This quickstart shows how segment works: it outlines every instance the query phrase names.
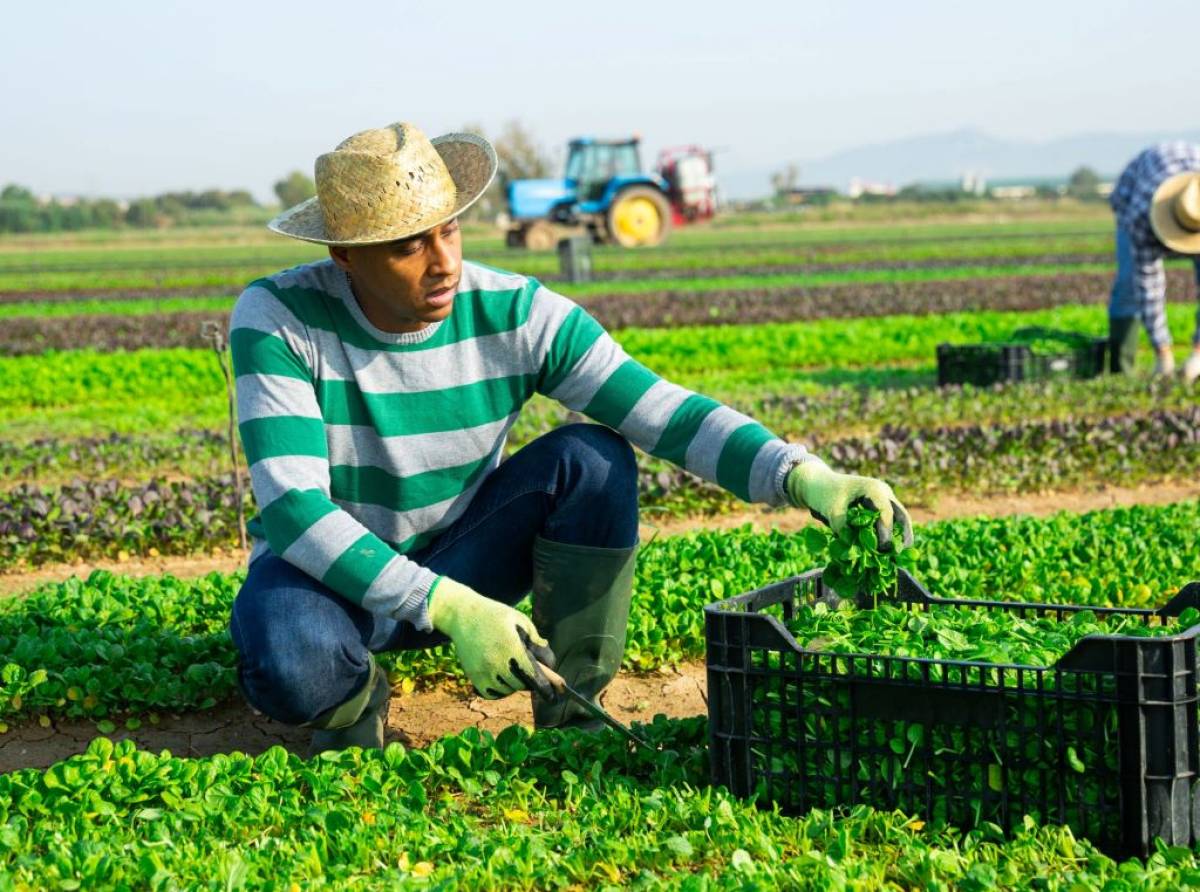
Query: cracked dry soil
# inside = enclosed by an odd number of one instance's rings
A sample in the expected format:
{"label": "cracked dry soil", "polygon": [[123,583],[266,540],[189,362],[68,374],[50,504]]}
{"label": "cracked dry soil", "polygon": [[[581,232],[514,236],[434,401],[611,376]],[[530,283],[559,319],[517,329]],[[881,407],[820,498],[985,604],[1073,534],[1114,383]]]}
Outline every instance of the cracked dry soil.
{"label": "cracked dry soil", "polygon": [[[43,768],[85,750],[92,739],[104,735],[115,741],[131,737],[139,748],[157,753],[165,749],[177,756],[195,757],[238,751],[254,756],[276,744],[305,757],[311,731],[278,723],[257,713],[239,698],[207,711],[162,715],[157,726],[145,722],[136,732],[120,728],[107,736],[100,733],[93,721],[61,720],[45,728],[35,723],[14,727],[0,737],[0,773],[25,768]],[[471,696],[456,688],[441,687],[403,695],[394,690],[390,705],[385,739],[415,748],[439,738],[474,726],[495,733],[513,723],[532,725],[529,695],[521,693],[495,702]],[[619,675],[601,697],[601,702],[613,716],[624,723],[649,721],[659,712],[675,718],[707,713],[704,663],[697,662],[642,675]]]}

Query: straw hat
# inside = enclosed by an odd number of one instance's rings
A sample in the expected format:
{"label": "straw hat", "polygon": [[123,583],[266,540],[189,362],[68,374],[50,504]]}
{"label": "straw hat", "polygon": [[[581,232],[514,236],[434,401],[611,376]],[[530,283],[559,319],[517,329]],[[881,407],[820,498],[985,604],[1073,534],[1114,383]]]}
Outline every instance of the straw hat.
{"label": "straw hat", "polygon": [[1186,172],[1169,177],[1156,189],[1151,203],[1150,220],[1154,233],[1163,244],[1172,251],[1187,254],[1200,254],[1200,172]]}
{"label": "straw hat", "polygon": [[267,224],[270,229],[287,236],[320,244],[348,246],[378,244],[411,237],[446,222],[463,212],[484,193],[497,172],[497,156],[491,144],[480,136],[464,133],[451,133],[429,140],[422,131],[410,123],[398,122],[383,128],[362,131],[341,142],[334,151],[318,156],[315,166],[316,196],[288,209]]}

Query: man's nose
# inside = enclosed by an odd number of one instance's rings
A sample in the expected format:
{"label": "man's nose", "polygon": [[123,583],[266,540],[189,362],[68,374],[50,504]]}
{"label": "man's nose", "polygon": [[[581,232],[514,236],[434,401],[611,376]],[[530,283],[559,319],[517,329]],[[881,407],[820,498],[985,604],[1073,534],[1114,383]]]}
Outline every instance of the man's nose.
{"label": "man's nose", "polygon": [[429,266],[428,270],[430,277],[439,277],[455,273],[457,269],[457,260],[450,240],[439,236],[435,236],[432,248]]}

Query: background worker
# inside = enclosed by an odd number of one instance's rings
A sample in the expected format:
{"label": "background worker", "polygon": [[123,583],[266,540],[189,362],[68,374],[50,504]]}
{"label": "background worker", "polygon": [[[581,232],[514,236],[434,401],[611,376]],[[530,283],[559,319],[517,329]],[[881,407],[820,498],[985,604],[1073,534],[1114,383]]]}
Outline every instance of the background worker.
{"label": "background worker", "polygon": [[[317,196],[272,221],[276,232],[329,246],[330,259],[294,268],[253,283],[240,295],[230,323],[241,432],[258,507],[248,576],[232,607],[231,635],[239,654],[238,682],[249,703],[278,721],[315,728],[312,751],[382,745],[389,685],[373,654],[450,642],[465,673],[483,697],[502,697],[524,688],[532,689],[537,727],[587,726],[594,720],[574,704],[556,702],[533,657],[551,665],[583,695],[596,698],[621,666],[630,602],[638,530],[637,469],[631,442],[753,502],[802,506],[838,529],[851,503],[861,499],[880,510],[879,543],[912,539],[908,517],[885,482],[835,472],[799,445],[787,444],[741,413],[667,382],[634,360],[582,308],[531,279],[464,261],[457,217],[483,193],[496,173],[496,153],[484,139],[455,133],[430,141],[413,125],[399,124],[354,135],[316,161]],[[506,436],[523,404],[539,392],[601,423],[568,425],[541,436],[501,463]],[[512,606],[532,592],[533,621]]]}
{"label": "background worker", "polygon": [[[1176,370],[1166,312],[1166,281],[1163,260],[1171,252],[1195,256],[1197,288],[1200,300],[1200,145],[1174,141],[1148,148],[1135,157],[1122,172],[1109,199],[1116,217],[1117,271],[1109,306],[1111,370],[1115,372],[1132,372],[1136,353],[1139,318],[1146,330],[1155,353],[1155,375],[1171,375]],[[1183,365],[1183,380],[1190,385],[1200,376],[1200,314],[1198,310],[1192,353]]]}

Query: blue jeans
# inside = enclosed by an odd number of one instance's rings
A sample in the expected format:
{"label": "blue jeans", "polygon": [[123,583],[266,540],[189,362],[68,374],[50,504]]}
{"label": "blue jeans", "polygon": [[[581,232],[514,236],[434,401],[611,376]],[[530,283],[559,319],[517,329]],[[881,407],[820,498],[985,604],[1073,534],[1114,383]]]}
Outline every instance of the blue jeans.
{"label": "blue jeans", "polygon": [[1126,319],[1140,316],[1142,308],[1135,294],[1134,282],[1136,269],[1131,239],[1126,229],[1118,224],[1116,231],[1116,249],[1117,271],[1110,296],[1108,314],[1110,319]]}
{"label": "blue jeans", "polygon": [[[431,543],[408,557],[437,573],[452,578],[493,599],[515,605],[529,593],[532,581],[532,549],[536,535],[561,543],[626,549],[636,544],[638,532],[637,469],[632,447],[620,434],[599,425],[575,424],[561,427],[529,443],[501,465],[486,480],[462,516]],[[232,640],[239,654],[238,682],[245,697],[254,707],[274,719],[292,725],[302,724],[353,696],[368,680],[368,652],[429,648],[447,641],[439,632],[420,632],[411,624],[366,611],[280,558],[268,553],[255,560],[233,605],[230,626]]]}

